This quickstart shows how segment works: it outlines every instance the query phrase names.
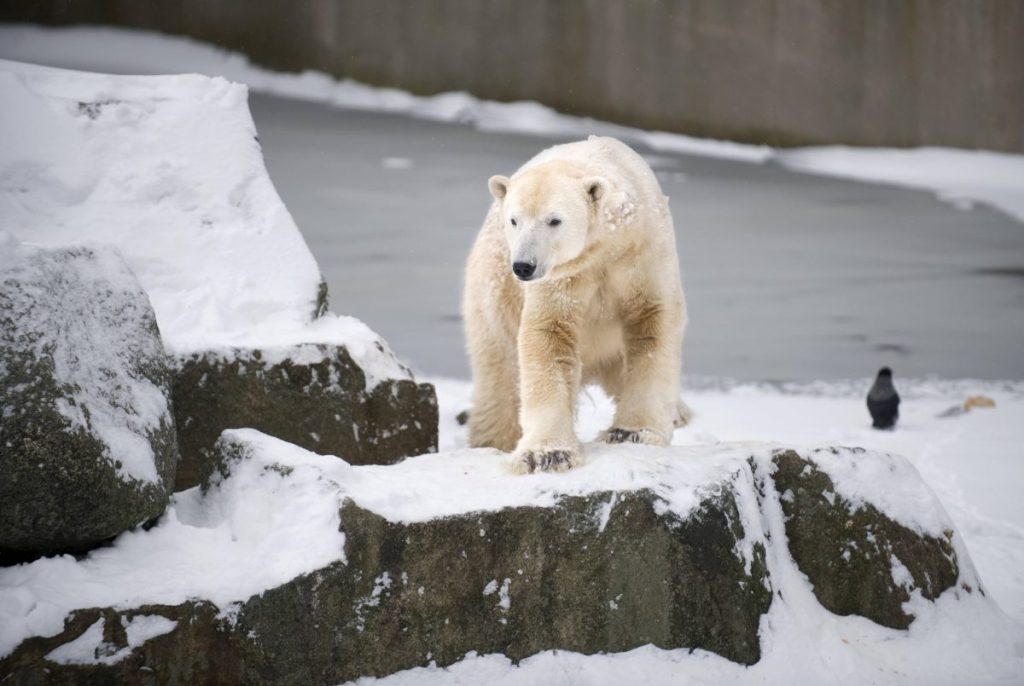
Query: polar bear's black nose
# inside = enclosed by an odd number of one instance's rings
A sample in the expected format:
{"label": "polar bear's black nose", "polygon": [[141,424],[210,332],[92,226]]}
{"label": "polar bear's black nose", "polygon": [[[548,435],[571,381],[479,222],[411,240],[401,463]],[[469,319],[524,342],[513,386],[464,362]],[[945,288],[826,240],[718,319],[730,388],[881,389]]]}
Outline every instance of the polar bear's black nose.
{"label": "polar bear's black nose", "polygon": [[535,264],[524,262],[516,262],[512,265],[512,269],[515,276],[521,280],[529,280],[533,275],[536,268]]}

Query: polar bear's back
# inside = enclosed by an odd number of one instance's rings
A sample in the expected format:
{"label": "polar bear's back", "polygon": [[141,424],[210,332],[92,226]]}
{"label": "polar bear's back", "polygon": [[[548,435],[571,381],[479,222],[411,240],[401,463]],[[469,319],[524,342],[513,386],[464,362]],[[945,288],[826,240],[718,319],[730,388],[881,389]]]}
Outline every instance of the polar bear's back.
{"label": "polar bear's back", "polygon": [[537,154],[516,171],[514,178],[536,166],[555,161],[564,161],[580,168],[587,175],[600,176],[638,201],[649,200],[660,204],[663,198],[657,179],[645,160],[629,146],[614,138],[608,137],[591,136],[586,140],[552,146]]}

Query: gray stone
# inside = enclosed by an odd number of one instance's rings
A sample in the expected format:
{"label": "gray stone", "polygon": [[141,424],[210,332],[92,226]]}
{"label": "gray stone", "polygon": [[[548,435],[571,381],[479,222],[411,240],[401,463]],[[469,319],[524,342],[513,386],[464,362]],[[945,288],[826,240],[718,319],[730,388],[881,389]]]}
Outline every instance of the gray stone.
{"label": "gray stone", "polygon": [[[942,539],[922,534],[891,519],[869,504],[854,505],[836,493],[831,478],[813,463],[813,453],[808,460],[791,450],[780,452],[773,457],[775,485],[780,494],[788,494],[781,499],[789,548],[799,569],[806,574],[820,603],[829,610],[840,615],[858,614],[887,627],[906,630],[915,618],[902,608],[915,589],[925,598],[932,601],[957,582],[959,575],[958,561],[951,543],[953,532],[949,530]],[[908,584],[898,584],[894,578],[893,561],[894,557],[908,570],[911,578]],[[858,450],[850,451],[849,459],[856,459]]]}
{"label": "gray stone", "polygon": [[178,453],[170,409],[170,371],[150,302],[119,254],[108,250],[81,248],[42,250],[7,243],[0,259],[0,507],[0,549],[7,557],[14,553],[43,554],[84,550],[163,513],[173,484]]}
{"label": "gray stone", "polygon": [[[561,649],[590,653],[625,651],[648,643],[665,648],[703,648],[748,665],[760,659],[758,624],[771,603],[763,545],[756,544],[749,562],[738,551],[737,541],[744,537],[736,504],[735,482],[725,479],[685,519],[675,515],[649,490],[564,497],[552,507],[517,507],[406,524],[392,523],[346,499],[341,510],[346,562],[339,561],[252,598],[230,613],[219,613],[204,601],[129,610],[95,609],[73,613],[59,636],[28,639],[0,663],[0,673],[12,673],[16,683],[147,683],[156,676],[160,683],[249,683],[282,684],[336,683],[366,675],[384,675],[416,666],[453,664],[470,651],[505,654],[516,661],[544,650]],[[150,640],[114,665],[59,665],[44,659],[51,650],[75,639],[100,618],[105,618],[103,653],[111,654],[126,646],[120,620],[139,614],[159,614],[179,622],[172,632]],[[244,453],[244,447],[221,443],[228,464]]]}
{"label": "gray stone", "polygon": [[365,374],[343,345],[304,344],[282,351],[238,350],[191,355],[179,361],[173,384],[174,411],[182,457],[175,490],[181,490],[205,483],[217,467],[218,457],[214,445],[223,430],[235,428],[254,428],[317,453],[339,456],[352,464],[390,464],[411,455],[437,451],[438,411],[434,387],[407,379],[385,379],[368,391]]}
{"label": "gray stone", "polygon": [[[891,554],[901,559],[923,597],[933,599],[957,579],[958,559],[946,540],[922,535],[887,518],[871,505],[852,506],[835,494],[831,480],[809,455],[781,450],[770,457],[751,458],[752,482],[741,458],[732,474],[695,487],[700,503],[685,516],[677,515],[650,489],[563,496],[551,507],[525,506],[450,516],[417,523],[394,523],[346,498],[339,514],[345,536],[344,561],[334,562],[229,608],[217,608],[204,601],[121,610],[96,608],[71,613],[60,635],[29,638],[0,662],[0,672],[19,684],[54,683],[282,684],[337,683],[363,676],[381,676],[418,666],[454,664],[468,653],[503,654],[516,661],[546,650],[561,649],[583,653],[618,652],[649,644],[668,649],[704,649],[745,665],[760,659],[759,625],[774,599],[765,545],[789,546],[798,567],[807,574],[822,605],[835,612],[860,614],[888,626],[904,627],[913,619],[901,613],[909,587],[892,583]],[[102,655],[124,655],[110,665],[62,665],[45,658],[52,650],[77,638],[103,619],[103,642],[95,648]],[[761,530],[744,531],[738,503],[773,498],[777,488],[784,511],[786,536],[766,538]],[[127,646],[123,624],[134,616],[156,614],[178,622],[172,631],[137,646]],[[228,475],[236,462],[252,457],[246,440],[226,437],[218,443],[219,463]],[[852,561],[842,553],[856,541]]]}

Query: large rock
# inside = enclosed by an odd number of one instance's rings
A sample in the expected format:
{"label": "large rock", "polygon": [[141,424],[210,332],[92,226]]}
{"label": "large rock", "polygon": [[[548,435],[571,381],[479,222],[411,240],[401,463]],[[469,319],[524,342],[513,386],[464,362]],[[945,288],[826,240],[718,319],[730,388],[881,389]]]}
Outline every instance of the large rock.
{"label": "large rock", "polygon": [[149,301],[125,263],[116,252],[82,247],[52,250],[30,249],[0,235],[0,510],[0,548],[3,552],[50,553],[82,550],[160,515],[166,506],[174,478],[178,452],[169,403],[170,370]]}
{"label": "large rock", "polygon": [[[413,522],[393,521],[371,510],[376,491],[358,467],[338,472],[323,462],[326,478],[342,485],[340,517],[344,538],[343,558],[219,613],[201,601],[129,610],[98,609],[75,613],[56,637],[30,639],[0,662],[0,672],[13,672],[23,684],[46,678],[52,684],[100,677],[121,683],[141,683],[156,673],[168,683],[336,683],[363,675],[382,675],[431,662],[450,665],[470,651],[503,653],[518,659],[555,647],[589,653],[626,650],[649,643],[668,648],[703,648],[748,665],[760,659],[759,622],[772,601],[760,532],[745,530],[737,490],[750,488],[748,475],[720,469],[701,481],[700,492],[681,509],[651,488],[613,492],[602,490],[558,497],[553,502],[457,513]],[[228,476],[216,478],[206,497],[213,497],[243,470],[251,474],[273,469],[274,480],[288,480],[299,463],[271,463],[238,432],[217,445]],[[177,622],[172,631],[134,647],[120,628],[137,614],[157,614]],[[76,641],[89,644],[84,664],[61,664],[53,650]],[[389,503],[411,498],[406,488],[396,481],[380,495]],[[462,467],[443,470],[446,482],[461,477]],[[500,457],[490,454],[487,460],[501,475]],[[458,500],[459,492],[446,487],[442,490]],[[389,484],[395,476],[380,473]],[[103,618],[105,629],[93,628]]]}
{"label": "large rock", "polygon": [[[219,462],[214,444],[225,429],[252,427],[317,453],[340,456],[351,464],[390,464],[411,455],[437,451],[438,407],[433,386],[416,383],[406,369],[404,378],[375,378],[355,362],[344,345],[304,344],[265,350],[235,350],[191,355],[179,361],[173,384],[174,411],[182,460],[178,470],[176,491],[207,482]],[[380,342],[380,355],[391,355]]]}
{"label": "large rock", "polygon": [[[813,461],[815,454],[806,459],[790,449],[773,456],[774,478],[786,520],[785,528],[792,556],[800,570],[806,574],[820,603],[838,615],[858,614],[890,628],[906,629],[915,618],[903,607],[914,592],[931,601],[958,582],[959,566],[952,544],[953,532],[951,528],[938,537],[913,529],[890,518],[869,502],[856,503],[838,493],[832,478]],[[825,453],[855,463],[865,451],[830,449]]]}
{"label": "large rock", "polygon": [[[317,540],[337,540],[338,552],[296,577],[236,603],[215,605],[203,599],[75,610],[43,636],[29,637],[0,660],[0,674],[12,674],[15,683],[206,683],[327,684],[427,665],[450,666],[470,652],[504,654],[515,661],[551,648],[592,653],[625,651],[648,643],[664,648],[704,649],[748,666],[761,658],[761,632],[786,630],[786,621],[773,625],[774,603],[785,603],[781,583],[805,584],[793,568],[789,552],[816,587],[852,581],[806,565],[807,553],[817,538],[820,558],[845,557],[836,540],[852,540],[860,526],[911,570],[906,576],[945,574],[940,566],[918,568],[907,551],[939,545],[944,560],[957,568],[957,555],[914,528],[946,521],[944,516],[898,523],[884,513],[892,502],[864,503],[840,493],[859,485],[835,465],[840,453],[799,453],[752,447],[645,449],[593,446],[587,467],[562,475],[509,476],[493,450],[421,457],[388,467],[352,467],[320,458],[251,431],[227,432],[218,444],[220,473],[206,491],[188,494],[187,516],[168,518],[219,526],[217,518],[234,509],[225,526],[239,535],[259,538],[261,490],[293,498],[324,497],[340,511],[337,519],[309,516]],[[863,472],[902,465],[889,492],[929,498],[922,504],[941,510],[905,460],[845,451],[840,458],[861,459]],[[924,581],[911,589],[897,571],[897,584],[872,590],[871,602],[887,607],[926,587]],[[857,567],[871,577],[896,570],[876,554]],[[807,518],[806,499],[824,500],[831,508],[813,510],[825,523]],[[300,555],[299,548],[274,550],[274,558]],[[927,597],[940,593],[945,581],[934,577]],[[849,610],[875,618],[869,603]],[[829,520],[845,516],[838,532]]]}
{"label": "large rock", "polygon": [[[733,549],[740,532],[732,494],[727,490],[684,520],[657,513],[659,502],[650,492],[565,498],[554,508],[524,507],[405,526],[393,524],[347,501],[342,510],[348,565],[339,562],[249,600],[227,618],[203,601],[126,611],[90,610],[74,614],[60,636],[27,641],[12,658],[0,662],[0,671],[17,671],[20,683],[78,683],[88,675],[122,683],[143,683],[154,674],[171,677],[168,683],[330,684],[368,675],[382,675],[431,662],[448,666],[469,652],[502,653],[517,660],[554,647],[588,654],[625,651],[649,643],[665,648],[703,648],[748,665],[759,660],[758,626],[771,601],[761,549],[749,575]],[[105,621],[104,641],[91,643],[94,664],[56,664],[45,656],[80,637],[100,620]],[[121,627],[139,614],[163,616],[176,622],[174,629],[133,651]],[[94,663],[111,654],[124,659],[110,666]]]}

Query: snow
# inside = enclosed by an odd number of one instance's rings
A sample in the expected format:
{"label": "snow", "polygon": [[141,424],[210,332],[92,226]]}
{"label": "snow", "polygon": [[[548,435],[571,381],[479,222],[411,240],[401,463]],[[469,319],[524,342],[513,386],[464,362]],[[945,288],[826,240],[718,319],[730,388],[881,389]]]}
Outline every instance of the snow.
{"label": "snow", "polygon": [[[464,92],[452,92],[431,96],[417,96],[397,89],[372,87],[349,79],[339,80],[321,72],[307,71],[300,74],[277,73],[251,64],[245,56],[193,40],[128,29],[97,27],[83,27],[57,29],[19,25],[0,26],[0,57],[22,61],[120,73],[128,63],[133,73],[176,73],[191,71],[220,76],[246,84],[255,91],[347,108],[405,114],[429,120],[464,123],[488,131],[544,135],[581,135],[582,131],[642,141],[656,150],[684,151],[733,159],[762,161],[770,155],[770,148],[695,138],[676,134],[646,131],[559,113],[548,107],[532,102],[503,103],[482,100]],[[104,45],[103,57],[95,51],[97,44]]]}
{"label": "snow", "polygon": [[165,76],[115,76],[58,70],[0,60],[0,130],[10,132],[0,150],[0,208],[4,228],[20,240],[50,247],[83,243],[116,245],[150,297],[167,349],[173,353],[282,346],[314,342],[345,345],[373,380],[410,377],[376,335],[356,319],[329,314],[312,322],[322,278],[315,261],[266,172],[244,85],[197,75]]}
{"label": "snow", "polygon": [[335,469],[321,457],[283,443],[269,461],[256,453],[238,462],[229,476],[203,493],[198,487],[176,494],[158,524],[148,531],[136,530],[120,535],[111,547],[100,548],[81,559],[65,555],[0,569],[0,656],[7,654],[29,635],[54,635],[62,629],[65,615],[73,610],[94,607],[131,608],[149,604],[177,605],[192,598],[208,599],[228,613],[236,603],[343,558],[344,535],[339,531],[340,487],[332,478],[344,473],[340,460]]}
{"label": "snow", "polygon": [[[252,430],[226,431],[225,440],[245,450],[229,476],[204,495],[197,488],[177,495],[165,517],[151,531],[124,533],[113,545],[77,561],[67,555],[0,570],[0,655],[8,652],[26,635],[51,635],[61,629],[64,614],[75,608],[110,605],[121,608],[207,597],[227,612],[246,597],[341,558],[344,541],[337,510],[345,497],[394,521],[408,522],[522,504],[548,505],[562,495],[649,488],[667,499],[665,507],[682,514],[692,508],[701,490],[733,484],[746,536],[735,553],[748,559],[754,542],[765,543],[776,601],[760,627],[764,659],[747,669],[703,651],[662,651],[649,646],[619,655],[584,656],[558,651],[542,653],[513,666],[503,656],[469,656],[449,669],[421,668],[380,680],[383,684],[426,683],[620,683],[645,676],[652,683],[690,682],[792,683],[793,664],[807,682],[922,683],[991,683],[1024,675],[1024,506],[1017,494],[1024,469],[1018,455],[1024,432],[1024,384],[919,383],[903,386],[902,418],[895,432],[873,430],[862,398],[868,387],[815,385],[786,390],[762,384],[696,389],[685,395],[696,413],[692,425],[676,432],[672,449],[585,445],[586,465],[565,474],[510,475],[507,455],[488,450],[467,451],[465,431],[454,417],[468,406],[469,383],[436,378],[441,408],[441,454],[414,457],[392,466],[351,466],[341,460],[329,460]],[[795,568],[786,548],[781,503],[771,491],[760,510],[747,457],[766,467],[774,449],[787,444],[802,450],[834,445],[865,445],[866,453],[815,454],[842,496],[869,502],[924,532],[958,528],[953,540],[961,563],[961,580],[976,592],[951,588],[933,604],[915,595],[909,608],[918,618],[907,632],[884,629],[863,618],[834,616],[819,606],[805,577]],[[588,442],[611,418],[611,403],[599,391],[590,390],[581,404],[577,429]],[[950,405],[962,402],[968,389],[994,398],[996,408],[974,410],[950,419],[937,416]],[[514,579],[501,577],[482,589],[502,612],[514,601]],[[946,509],[916,480],[918,471],[938,494]],[[383,591],[393,580],[382,577],[374,583]],[[599,529],[606,514],[598,511],[593,526]]]}
{"label": "snow", "polygon": [[246,84],[254,91],[352,109],[402,114],[430,120],[462,123],[486,131],[556,137],[582,138],[589,134],[612,136],[662,152],[691,154],[754,163],[770,163],[805,172],[929,190],[962,208],[976,202],[988,203],[1024,222],[1024,155],[934,147],[905,150],[824,146],[788,150],[735,142],[696,138],[676,133],[649,131],[560,113],[535,102],[502,103],[482,100],[462,91],[420,97],[397,89],[371,87],[348,79],[338,80],[322,72],[278,73],[253,65],[245,56],[193,40],[128,29],[92,27],[48,28],[23,25],[0,26],[0,57],[38,63],[120,73],[176,73],[191,71],[220,76]]}
{"label": "snow", "polygon": [[[150,333],[153,317],[145,293],[119,253],[110,247],[82,248],[72,251],[40,249],[18,243],[10,234],[0,230],[0,280],[4,285],[0,300],[4,302],[13,325],[0,330],[0,343],[15,350],[31,350],[34,360],[53,360],[53,377],[62,391],[55,408],[70,423],[70,430],[84,429],[105,444],[104,455],[124,481],[160,482],[150,437],[172,423],[165,389],[143,375],[145,367],[165,354],[159,339]],[[4,417],[17,422],[19,408],[8,405],[3,408]],[[22,389],[14,389],[20,398],[32,397]]]}
{"label": "snow", "polygon": [[122,624],[126,632],[127,646],[120,649],[104,641],[105,620],[101,617],[76,639],[55,649],[46,655],[46,659],[60,664],[114,664],[128,657],[134,648],[157,636],[169,633],[176,628],[177,622],[158,615],[138,615],[126,621],[122,618]]}
{"label": "snow", "polygon": [[126,622],[122,618],[122,623],[126,631],[128,647],[136,647],[157,636],[169,633],[175,629],[178,622],[158,615],[137,615]]}
{"label": "snow", "polygon": [[[855,506],[869,502],[890,518],[899,521],[921,533],[940,538],[950,526],[941,505],[910,462],[895,456],[884,455],[879,453],[865,454],[856,449],[836,448],[814,451],[813,458],[819,467],[831,478],[837,494]],[[826,493],[825,497],[833,504],[836,495]],[[885,484],[886,488],[879,488],[879,484]]]}
{"label": "snow", "polygon": [[105,622],[101,617],[76,639],[55,649],[46,655],[46,659],[63,664],[112,664],[120,661],[125,656],[115,652],[111,653],[113,647],[106,643],[103,636]]}
{"label": "snow", "polygon": [[[953,540],[961,565],[961,580],[975,592],[952,588],[932,604],[915,593],[907,608],[918,618],[907,632],[885,629],[863,618],[834,616],[820,607],[805,577],[796,569],[786,548],[775,543],[786,539],[780,500],[770,490],[763,514],[754,525],[744,517],[747,536],[765,540],[775,599],[761,626],[762,660],[748,669],[705,651],[663,650],[648,645],[622,654],[586,656],[564,651],[546,651],[514,665],[505,656],[470,654],[450,668],[421,667],[380,679],[362,678],[354,683],[400,686],[407,684],[604,684],[633,683],[756,684],[769,683],[976,684],[1018,682],[1024,672],[1024,506],[1017,494],[1024,472],[1018,453],[1024,434],[1024,384],[922,382],[904,387],[903,417],[895,432],[873,431],[863,400],[869,381],[861,384],[805,385],[787,391],[776,386],[743,384],[690,391],[686,397],[697,413],[692,426],[677,431],[673,443],[682,447],[704,446],[707,455],[679,453],[678,460],[714,460],[714,450],[729,450],[718,440],[756,441],[778,439],[800,448],[830,444],[867,445],[874,451],[860,454],[822,452],[815,455],[844,497],[860,497],[921,528],[935,530],[950,523],[934,496],[922,499],[928,489],[914,482],[915,467],[934,484],[960,530]],[[441,405],[441,450],[457,450],[466,443],[465,431],[454,419],[468,405],[469,383],[448,379],[430,379],[438,386]],[[583,438],[590,439],[611,419],[611,402],[593,388],[581,406],[577,428]],[[962,402],[968,389],[987,394],[997,402],[994,411],[975,410],[951,420],[937,416],[951,404]],[[603,463],[614,459],[607,448],[588,445],[586,466],[598,479]],[[964,482],[980,475],[989,496],[965,499]],[[651,468],[652,451],[644,450],[629,459],[637,473]],[[896,581],[905,580],[905,567],[897,561],[892,570]],[[903,452],[910,461],[884,459],[883,452]],[[484,589],[484,594],[498,592],[497,578]],[[981,513],[972,503],[998,505]],[[996,550],[1005,556],[1001,561],[990,559]]]}
{"label": "snow", "polygon": [[777,151],[772,160],[792,170],[813,174],[859,180],[870,183],[881,183],[933,191],[939,198],[961,209],[970,209],[975,202],[988,203],[1020,221],[1024,221],[1024,155],[984,151],[929,147],[905,150],[889,149],[859,149],[841,146],[824,146]]}
{"label": "snow", "polygon": [[[76,560],[68,555],[0,569],[0,656],[9,653],[25,636],[57,634],[68,611],[85,607],[212,600],[228,617],[245,598],[344,557],[338,510],[344,496],[397,521],[414,521],[517,504],[549,505],[562,495],[648,487],[666,499],[666,508],[685,515],[696,504],[700,489],[734,483],[746,536],[736,552],[749,562],[753,543],[764,540],[776,598],[760,629],[764,659],[747,669],[704,651],[660,650],[649,645],[624,654],[586,656],[551,650],[514,665],[504,656],[471,654],[447,669],[426,667],[363,683],[917,683],[921,684],[1019,682],[1024,678],[1024,461],[1024,385],[1012,382],[897,382],[904,401],[895,432],[872,431],[863,402],[868,383],[754,384],[701,382],[685,396],[697,413],[691,426],[676,432],[672,449],[587,447],[584,467],[564,475],[511,476],[496,451],[469,451],[455,415],[469,406],[469,384],[460,380],[434,379],[441,400],[441,454],[417,457],[391,467],[351,467],[245,429],[229,433],[230,440],[248,446],[247,455],[214,489],[179,493],[157,527],[123,534],[110,546]],[[362,323],[333,315],[309,323],[320,273],[266,175],[242,86],[220,78],[87,76],[4,62],[0,66],[0,127],[20,134],[6,137],[0,151],[0,214],[17,238],[48,245],[107,240],[117,242],[149,293],[172,352],[201,350],[357,341],[359,355],[376,355],[374,379],[406,374]],[[788,151],[644,131],[561,115],[535,103],[492,103],[459,92],[426,98],[314,74],[277,74],[251,65],[244,57],[188,40],[120,29],[0,27],[0,56],[103,71],[203,72],[246,83],[252,90],[349,108],[465,123],[483,130],[556,136],[611,135],[660,150],[779,165],[800,171],[931,190],[960,207],[987,202],[1024,222],[1024,156],[930,148],[906,151],[817,148]],[[822,609],[786,551],[781,506],[773,494],[759,511],[746,458],[753,454],[764,465],[774,446],[815,447],[865,446],[866,454],[816,455],[844,498],[874,504],[903,522],[932,534],[955,525],[962,580],[976,590],[950,589],[932,604],[915,594],[908,607],[918,618],[907,632],[892,631],[857,617],[836,617]],[[590,441],[611,419],[611,402],[593,389],[580,405],[579,434]],[[50,659],[106,660],[100,621]],[[996,407],[943,418],[943,412],[977,391],[995,398]],[[395,176],[423,166],[397,154],[374,159]],[[154,617],[129,632],[129,644],[170,629]],[[488,586],[502,610],[511,602],[511,579]],[[603,529],[611,506],[593,524]],[[379,595],[392,579],[378,578]],[[321,354],[310,344],[300,354]]]}
{"label": "snow", "polygon": [[[806,602],[783,617],[773,615],[767,625],[784,632],[761,633],[766,650],[774,640],[782,652],[745,671],[700,650],[692,656],[648,647],[615,656],[581,656],[560,651],[538,655],[514,667],[502,656],[470,657],[448,670],[422,668],[381,680],[382,684],[491,682],[503,684],[631,682],[648,673],[652,683],[793,683],[793,665],[798,665],[806,683],[990,683],[1002,680],[1019,681],[1024,671],[1024,498],[1019,497],[1024,474],[1019,447],[1024,444],[1024,385],[1020,382],[897,380],[903,400],[900,421],[895,431],[872,430],[864,399],[871,381],[768,384],[704,380],[683,394],[696,414],[691,425],[674,433],[674,446],[727,448],[726,441],[773,442],[806,450],[826,446],[863,446],[870,452],[860,455],[817,453],[814,458],[833,480],[839,493],[854,502],[867,501],[920,531],[940,532],[951,520],[957,531],[954,541],[964,574],[977,576],[988,597],[1001,608],[997,620],[976,600],[958,604],[944,595],[935,605],[922,600],[910,610],[919,617],[907,635],[922,641],[911,644],[888,637],[869,648],[851,641],[851,630],[874,626],[865,621],[822,615],[793,578],[780,587],[785,598],[803,598]],[[462,449],[466,444],[465,428],[457,425],[456,414],[470,407],[470,383],[446,378],[428,378],[439,391],[441,452]],[[581,398],[576,429],[583,440],[590,441],[612,420],[613,404],[599,389],[589,388]],[[997,406],[950,417],[939,416],[979,392],[993,399]],[[796,637],[790,632],[803,623],[807,633]],[[909,478],[916,470],[928,488]],[[881,459],[885,455],[903,455],[907,461]],[[606,448],[587,451],[588,461]],[[779,567],[772,567],[772,579],[779,579]],[[750,517],[744,517],[744,526],[750,531]]]}

